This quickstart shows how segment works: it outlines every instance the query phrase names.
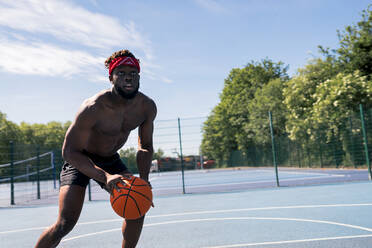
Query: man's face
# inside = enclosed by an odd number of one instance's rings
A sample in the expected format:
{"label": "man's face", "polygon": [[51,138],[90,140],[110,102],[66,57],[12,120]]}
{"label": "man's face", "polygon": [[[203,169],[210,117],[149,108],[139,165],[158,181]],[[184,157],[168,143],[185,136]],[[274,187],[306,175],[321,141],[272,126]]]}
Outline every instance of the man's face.
{"label": "man's face", "polygon": [[140,76],[139,76],[137,68],[125,65],[120,65],[114,69],[111,76],[110,77],[111,82],[113,83],[114,87],[119,94],[124,98],[126,99],[130,99],[135,97],[139,89],[139,82]]}

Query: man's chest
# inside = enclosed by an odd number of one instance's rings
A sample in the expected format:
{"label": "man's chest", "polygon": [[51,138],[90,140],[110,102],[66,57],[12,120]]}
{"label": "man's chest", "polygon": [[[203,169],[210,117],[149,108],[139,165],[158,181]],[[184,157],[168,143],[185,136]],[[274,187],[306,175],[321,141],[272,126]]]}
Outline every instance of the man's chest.
{"label": "man's chest", "polygon": [[141,113],[134,111],[122,111],[114,113],[107,113],[99,118],[95,126],[95,130],[101,134],[106,135],[113,136],[118,135],[121,133],[128,133],[143,123],[145,119],[145,115]]}

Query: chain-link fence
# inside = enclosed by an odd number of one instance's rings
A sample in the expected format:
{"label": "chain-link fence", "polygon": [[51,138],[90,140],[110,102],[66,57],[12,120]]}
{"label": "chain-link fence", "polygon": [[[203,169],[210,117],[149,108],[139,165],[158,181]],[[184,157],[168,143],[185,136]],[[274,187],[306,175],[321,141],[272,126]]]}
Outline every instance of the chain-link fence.
{"label": "chain-link fence", "polygon": [[[203,136],[202,130],[206,117],[184,118],[155,121],[154,134],[154,147],[160,156],[153,160],[150,178],[156,194],[164,194],[203,192],[216,192],[245,189],[253,187],[270,187],[278,185],[292,185],[351,181],[360,180],[368,180],[368,169],[371,163],[372,143],[372,109],[355,112],[338,125],[338,131],[332,133],[324,129],[311,139],[293,140],[286,135],[266,134],[271,142],[249,146],[243,150],[232,150],[227,160],[218,161],[213,158],[203,155],[200,148]],[[35,199],[41,199],[58,193],[59,183],[59,173],[63,162],[60,149],[54,149],[39,147],[35,145],[24,145],[15,143],[0,147],[0,204],[4,205],[21,203]],[[93,190],[89,189],[89,199],[107,199],[107,194],[101,190],[99,186],[93,183]],[[128,139],[125,149],[137,147],[138,138],[137,131],[133,131]],[[122,158],[131,170],[136,173],[136,163],[127,158]],[[272,117],[275,131],[275,123],[276,113],[272,113]],[[103,198],[97,196],[96,192],[104,194]],[[275,168],[279,168],[279,175],[275,173]],[[270,125],[269,116],[267,116],[267,125]]]}
{"label": "chain-link fence", "polygon": [[46,198],[51,195],[55,195],[58,190],[59,184],[59,177],[61,158],[61,152],[58,150],[52,150],[34,145],[27,145],[10,142],[8,146],[4,146],[0,147],[1,160],[0,163],[0,205],[15,204],[23,203],[37,199]]}
{"label": "chain-link fence", "polygon": [[[331,130],[322,130],[313,139],[307,138],[299,140],[293,141],[286,135],[278,136],[274,134],[276,161],[278,166],[288,167],[309,168],[342,168],[367,169],[371,159],[372,147],[372,108],[362,113],[356,112],[352,114],[341,123],[339,123],[337,135]],[[232,151],[229,160],[223,162],[230,166],[274,166],[273,161],[273,149],[272,144],[266,144],[264,145],[254,145],[243,151]],[[332,135],[326,136],[327,131]],[[275,118],[275,112],[272,117]]]}

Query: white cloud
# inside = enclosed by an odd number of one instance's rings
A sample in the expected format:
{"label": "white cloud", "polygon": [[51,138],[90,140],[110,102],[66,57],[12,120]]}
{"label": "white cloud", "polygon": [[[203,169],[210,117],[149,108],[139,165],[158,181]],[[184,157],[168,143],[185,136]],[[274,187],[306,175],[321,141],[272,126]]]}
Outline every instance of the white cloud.
{"label": "white cloud", "polygon": [[129,22],[125,25],[121,25],[118,19],[105,15],[91,12],[68,1],[48,0],[20,0],[14,1],[0,0],[0,25],[16,30],[25,31],[31,33],[41,33],[53,36],[59,40],[80,44],[91,47],[104,48],[119,46],[123,46],[138,49],[143,51],[149,60],[153,57],[149,41],[142,36],[137,30],[133,22]]}
{"label": "white cloud", "polygon": [[[128,21],[122,25],[117,18],[89,11],[67,0],[63,1],[57,0],[20,0],[14,1],[0,0],[0,69],[11,73],[36,75],[69,77],[78,74],[84,74],[88,80],[98,82],[107,81],[106,75],[102,75],[103,62],[107,59],[96,55],[120,47],[124,47],[133,50],[140,54],[142,65],[154,65],[154,58],[150,41],[139,32],[134,22]],[[154,80],[166,82],[172,81],[159,75],[155,72],[160,68],[150,66],[143,70],[144,76]],[[84,52],[77,50],[77,46],[86,48]]]}
{"label": "white cloud", "polygon": [[2,39],[0,42],[0,68],[6,71],[19,74],[24,74],[50,76],[59,76],[68,77],[74,74],[84,73],[96,70],[100,67],[103,67],[103,62],[105,58],[93,56],[85,52],[73,50],[66,50],[55,46],[42,43],[37,43],[27,44],[23,42],[18,42]]}
{"label": "white cloud", "polygon": [[206,9],[211,12],[218,13],[226,13],[228,12],[226,8],[220,3],[215,0],[195,0],[196,3],[200,6]]}

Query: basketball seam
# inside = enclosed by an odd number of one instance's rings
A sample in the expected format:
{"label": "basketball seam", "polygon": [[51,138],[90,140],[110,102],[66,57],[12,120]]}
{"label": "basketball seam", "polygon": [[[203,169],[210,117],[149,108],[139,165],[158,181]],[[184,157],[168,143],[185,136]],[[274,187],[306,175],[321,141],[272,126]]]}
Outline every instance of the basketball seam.
{"label": "basketball seam", "polygon": [[142,196],[151,203],[152,203],[152,201],[149,197],[142,193],[135,190],[131,190],[134,192]]}
{"label": "basketball seam", "polygon": [[126,196],[131,198],[135,203],[138,211],[141,216],[142,216],[142,214],[140,209],[134,197],[128,194],[120,194],[120,195],[116,197],[117,198],[113,201],[112,205],[114,205],[115,201],[122,196]]}
{"label": "basketball seam", "polygon": [[[136,186],[134,184],[136,179],[138,178],[134,178],[134,179],[131,184],[129,191],[128,189],[128,193],[127,200],[129,196],[134,202],[136,206],[140,216],[141,216],[141,212],[137,203],[135,199],[131,196],[130,197],[130,193],[132,190],[132,186]],[[134,193],[134,190],[133,191]]]}
{"label": "basketball seam", "polygon": [[[138,194],[143,197],[151,203],[152,203],[152,201],[149,197],[142,193],[138,191],[131,189],[130,191]],[[120,198],[122,196],[128,196],[129,194],[129,190],[127,194],[121,194],[117,196],[116,197],[113,201],[112,204],[114,204],[118,198]],[[128,189],[130,188],[125,188]]]}
{"label": "basketball seam", "polygon": [[133,182],[134,183],[136,179],[135,177],[131,185],[130,184],[130,188],[128,190],[128,195],[127,195],[123,209],[123,214],[122,214],[124,217],[125,219],[125,211],[128,199],[132,186]]}
{"label": "basketball seam", "polygon": [[[142,193],[134,189],[131,189],[130,192],[131,191],[138,194],[142,196],[147,200],[152,203],[152,201],[149,197]],[[121,188],[119,189],[124,189],[130,191],[128,190],[131,188]],[[124,194],[120,194],[119,196],[123,195]],[[138,185],[133,185],[136,186]]]}
{"label": "basketball seam", "polygon": [[141,210],[140,209],[137,203],[137,202],[133,196],[129,195],[127,196],[130,197],[134,202],[136,206],[140,216],[142,216]]}
{"label": "basketball seam", "polygon": [[[124,186],[118,186],[119,189],[130,189],[128,187]],[[137,187],[142,186],[150,186],[147,184],[144,184],[140,185],[132,185]]]}
{"label": "basketball seam", "polygon": [[112,205],[114,205],[117,200],[122,196],[127,196],[127,194],[121,194],[117,196],[116,196],[112,202]]}
{"label": "basketball seam", "polygon": [[113,200],[112,205],[114,205],[117,199],[121,198],[122,196],[126,196],[126,197],[123,209],[123,216],[125,219],[125,212],[128,200],[128,197],[133,200],[135,204],[140,216],[142,216],[141,209],[140,209],[136,200],[133,196],[130,195],[130,192],[136,193],[141,196],[143,197],[151,203],[152,203],[152,200],[144,194],[133,189],[131,188],[134,186],[148,186],[148,184],[136,185],[134,183],[137,178],[134,178],[134,179],[130,185],[130,187],[129,188],[124,186],[125,187],[119,187],[119,189],[124,189],[128,190],[127,194],[121,194],[119,195]]}

